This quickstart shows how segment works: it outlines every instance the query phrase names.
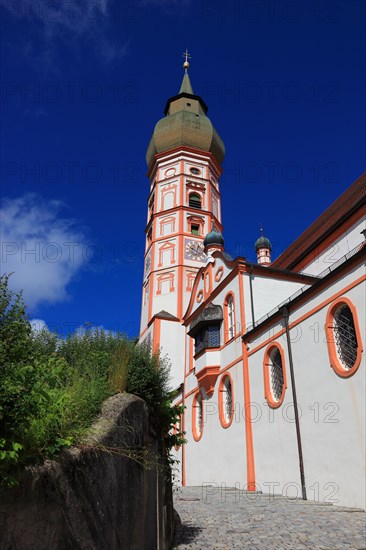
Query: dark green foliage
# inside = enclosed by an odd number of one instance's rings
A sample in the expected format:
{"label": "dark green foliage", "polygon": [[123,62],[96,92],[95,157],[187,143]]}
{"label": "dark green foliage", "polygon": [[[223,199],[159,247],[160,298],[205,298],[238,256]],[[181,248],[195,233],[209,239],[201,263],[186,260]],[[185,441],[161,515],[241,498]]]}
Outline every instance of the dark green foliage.
{"label": "dark green foliage", "polygon": [[169,389],[169,363],[156,355],[152,355],[149,346],[139,346],[122,335],[88,329],[74,334],[63,340],[46,330],[33,334],[27,317],[21,295],[13,293],[8,286],[8,276],[1,276],[0,281],[0,485],[16,483],[16,475],[26,464],[39,462],[47,457],[53,457],[63,448],[75,443],[85,434],[106,398],[116,392],[127,391],[142,397],[155,412],[159,420],[167,454],[173,445],[183,443],[182,434],[172,435],[171,430],[181,412],[179,407],[171,407],[171,395]]}

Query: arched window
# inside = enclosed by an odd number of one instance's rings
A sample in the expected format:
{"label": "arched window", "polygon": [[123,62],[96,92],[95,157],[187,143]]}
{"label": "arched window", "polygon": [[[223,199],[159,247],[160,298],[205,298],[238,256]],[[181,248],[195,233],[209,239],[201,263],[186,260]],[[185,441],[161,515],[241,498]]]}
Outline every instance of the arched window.
{"label": "arched window", "polygon": [[326,327],[326,331],[328,350],[331,366],[337,374],[343,377],[351,376],[357,369],[360,363],[363,349],[362,344],[356,309],[349,299],[343,297],[333,303],[327,313]]}
{"label": "arched window", "polygon": [[286,388],[287,387],[284,354],[282,348],[276,343],[272,343],[267,348],[265,353],[263,366],[264,374],[264,378],[265,396],[269,406],[273,408],[279,407],[283,401]]}
{"label": "arched window", "polygon": [[189,196],[189,207],[197,209],[201,209],[201,198],[199,194],[195,193],[190,193]]}
{"label": "arched window", "polygon": [[229,374],[225,374],[221,379],[219,387],[219,415],[221,424],[224,428],[228,428],[231,424],[233,419],[234,412],[233,386],[231,377]]}
{"label": "arched window", "polygon": [[195,441],[199,441],[202,436],[204,426],[203,409],[203,401],[202,396],[200,392],[197,392],[193,400],[192,411],[192,430],[193,436]]}
{"label": "arched window", "polygon": [[225,307],[225,341],[231,340],[235,335],[235,312],[234,299],[232,294],[229,294],[226,298],[224,305]]}

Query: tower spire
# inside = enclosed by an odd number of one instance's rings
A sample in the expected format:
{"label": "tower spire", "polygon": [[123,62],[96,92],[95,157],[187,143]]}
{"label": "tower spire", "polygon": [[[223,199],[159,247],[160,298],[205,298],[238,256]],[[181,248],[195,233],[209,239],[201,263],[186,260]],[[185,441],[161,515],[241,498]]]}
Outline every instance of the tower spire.
{"label": "tower spire", "polygon": [[188,49],[186,49],[186,51],[182,54],[185,59],[184,64],[183,62],[183,67],[185,71],[181,86],[178,94],[185,93],[193,95],[193,91],[188,73],[188,70],[190,66],[189,60],[192,56],[188,53]]}

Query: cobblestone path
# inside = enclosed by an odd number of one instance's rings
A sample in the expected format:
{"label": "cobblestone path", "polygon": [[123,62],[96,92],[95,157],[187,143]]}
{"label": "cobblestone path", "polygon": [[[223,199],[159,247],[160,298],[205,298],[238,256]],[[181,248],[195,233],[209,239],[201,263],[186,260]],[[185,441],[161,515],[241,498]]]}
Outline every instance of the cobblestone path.
{"label": "cobblestone path", "polygon": [[234,489],[219,490],[215,493],[214,488],[188,487],[177,490],[174,499],[174,506],[177,513],[175,548],[180,550],[187,549],[272,549],[315,549],[327,550],[342,549],[366,550],[366,537],[365,528],[366,514],[359,510],[282,497],[257,494],[250,494]]}

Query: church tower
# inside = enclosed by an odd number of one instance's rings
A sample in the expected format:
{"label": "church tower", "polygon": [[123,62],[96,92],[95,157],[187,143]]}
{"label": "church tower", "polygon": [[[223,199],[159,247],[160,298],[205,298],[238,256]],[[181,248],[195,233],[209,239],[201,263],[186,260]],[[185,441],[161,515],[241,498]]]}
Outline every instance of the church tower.
{"label": "church tower", "polygon": [[187,51],[185,55],[183,80],[178,94],[168,99],[163,116],[157,123],[148,147],[146,157],[150,182],[150,192],[148,200],[142,305],[140,335],[140,341],[149,340],[155,350],[161,348],[163,355],[168,354],[172,363],[173,388],[179,386],[184,376],[185,330],[181,322],[189,301],[192,287],[197,273],[207,260],[203,242],[206,234],[213,229],[222,232],[219,180],[222,170],[221,166],[225,153],[224,144],[207,116],[207,106],[201,97],[194,94],[188,73],[189,65]]}

